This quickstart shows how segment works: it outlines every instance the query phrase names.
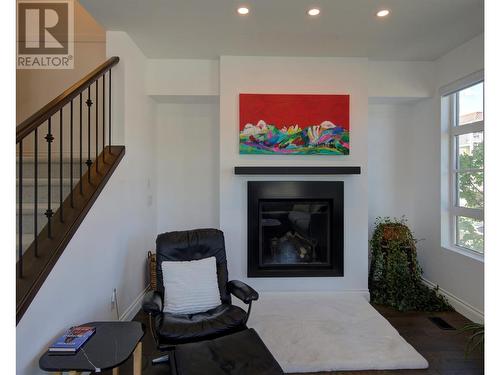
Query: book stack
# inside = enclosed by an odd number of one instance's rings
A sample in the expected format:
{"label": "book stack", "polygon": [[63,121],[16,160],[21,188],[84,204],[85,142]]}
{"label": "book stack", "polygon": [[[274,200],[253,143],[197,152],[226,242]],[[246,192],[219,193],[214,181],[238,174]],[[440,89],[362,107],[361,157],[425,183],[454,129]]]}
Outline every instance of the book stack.
{"label": "book stack", "polygon": [[77,352],[90,338],[96,331],[96,327],[84,326],[79,326],[77,327],[72,327],[62,336],[57,339],[49,348],[49,353],[54,354],[73,354]]}

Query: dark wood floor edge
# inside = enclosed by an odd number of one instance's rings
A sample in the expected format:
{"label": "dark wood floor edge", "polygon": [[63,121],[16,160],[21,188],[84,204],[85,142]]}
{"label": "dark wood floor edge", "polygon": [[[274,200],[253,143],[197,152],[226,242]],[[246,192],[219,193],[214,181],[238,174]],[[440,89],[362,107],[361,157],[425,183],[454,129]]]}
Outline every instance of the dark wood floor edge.
{"label": "dark wood floor edge", "polygon": [[[41,287],[81,224],[89,211],[119,164],[123,158],[125,153],[125,146],[107,146],[98,158],[101,165],[106,164],[111,165],[106,169],[104,174],[95,171],[95,162],[90,172],[94,177],[101,176],[92,193],[90,194],[81,210],[63,234],[58,237],[53,250],[44,262],[40,262],[39,266],[39,271],[30,284],[29,288],[24,293],[20,293],[19,283],[17,284],[16,303],[16,325],[18,324]],[[70,196],[68,196],[63,204],[63,208],[69,208],[70,204]],[[110,151],[114,158],[111,164],[109,156]],[[102,158],[106,152],[106,162],[105,164]],[[86,181],[87,177],[87,173],[81,178]],[[74,189],[74,193],[79,188],[78,183]],[[59,210],[53,216],[57,217]],[[34,247],[31,244],[30,248]],[[30,254],[34,253],[31,250]]]}

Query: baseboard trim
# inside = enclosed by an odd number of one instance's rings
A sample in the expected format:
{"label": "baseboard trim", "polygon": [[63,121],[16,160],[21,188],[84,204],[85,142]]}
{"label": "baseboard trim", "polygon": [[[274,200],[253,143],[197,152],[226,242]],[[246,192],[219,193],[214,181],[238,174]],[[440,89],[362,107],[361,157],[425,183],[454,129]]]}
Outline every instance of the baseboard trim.
{"label": "baseboard trim", "polygon": [[[461,314],[472,321],[480,323],[484,323],[484,312],[478,309],[451,293],[439,287],[439,293],[446,297],[454,309]],[[431,288],[436,288],[437,284],[426,279],[422,278],[423,282]]]}
{"label": "baseboard trim", "polygon": [[140,310],[141,308],[143,298],[150,288],[149,283],[148,286],[142,291],[140,293],[132,303],[121,315],[119,319],[121,321],[131,321]]}

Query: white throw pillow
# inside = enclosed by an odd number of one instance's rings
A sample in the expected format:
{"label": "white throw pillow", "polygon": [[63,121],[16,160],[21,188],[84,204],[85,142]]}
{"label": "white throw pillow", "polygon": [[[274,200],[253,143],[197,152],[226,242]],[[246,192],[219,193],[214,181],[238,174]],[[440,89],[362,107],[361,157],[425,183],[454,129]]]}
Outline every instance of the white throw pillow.
{"label": "white throw pillow", "polygon": [[205,259],[190,261],[164,261],[161,265],[162,269],[165,294],[164,312],[178,314],[190,314],[207,311],[220,305],[221,301],[217,278],[216,257],[210,257]]}

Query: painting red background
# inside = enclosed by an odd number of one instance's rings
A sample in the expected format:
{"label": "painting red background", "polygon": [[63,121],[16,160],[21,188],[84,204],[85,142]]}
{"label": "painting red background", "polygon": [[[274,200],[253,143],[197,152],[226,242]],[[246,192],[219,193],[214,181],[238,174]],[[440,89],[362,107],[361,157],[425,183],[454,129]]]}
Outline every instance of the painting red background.
{"label": "painting red background", "polygon": [[297,125],[301,128],[313,125],[318,125],[325,121],[330,121],[336,125],[342,127],[346,130],[349,130],[349,95],[297,94],[240,94],[239,102],[240,120],[240,132],[248,122],[255,126],[259,120],[263,120],[268,124],[272,124],[280,129],[284,126]]}

